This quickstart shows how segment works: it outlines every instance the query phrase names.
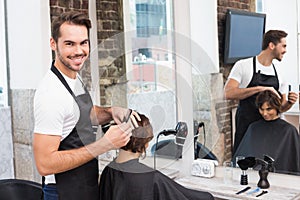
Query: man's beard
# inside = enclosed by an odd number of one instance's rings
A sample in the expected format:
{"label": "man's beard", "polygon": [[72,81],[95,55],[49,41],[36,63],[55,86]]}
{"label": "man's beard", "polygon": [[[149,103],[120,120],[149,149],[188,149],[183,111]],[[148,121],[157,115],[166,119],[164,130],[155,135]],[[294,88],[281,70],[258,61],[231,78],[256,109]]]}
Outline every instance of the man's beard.
{"label": "man's beard", "polygon": [[[66,67],[71,70],[75,72],[78,72],[79,70],[74,69],[61,55],[59,50],[57,50],[57,56],[61,63]],[[83,63],[83,66],[81,68],[85,65]],[[85,64],[85,61],[84,62]]]}
{"label": "man's beard", "polygon": [[278,52],[280,51],[277,51],[275,48],[273,54],[275,59],[279,61],[280,61],[283,59],[279,56],[282,54]]}

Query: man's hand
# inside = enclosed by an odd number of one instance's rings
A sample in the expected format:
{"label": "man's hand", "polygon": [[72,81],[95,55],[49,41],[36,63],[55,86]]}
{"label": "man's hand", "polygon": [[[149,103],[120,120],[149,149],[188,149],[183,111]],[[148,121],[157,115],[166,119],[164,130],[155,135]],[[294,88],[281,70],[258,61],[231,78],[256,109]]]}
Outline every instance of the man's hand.
{"label": "man's hand", "polygon": [[239,87],[240,83],[237,81],[233,79],[229,79],[226,83],[224,89],[224,95],[225,99],[234,100],[242,100],[247,98],[258,93],[266,90],[270,90],[271,91],[275,94],[281,99],[281,97],[278,93],[273,87],[259,86],[252,87],[242,88]]}
{"label": "man's hand", "polygon": [[294,104],[297,102],[298,97],[297,93],[293,92],[289,92],[288,94],[288,98],[287,98],[289,103]]}
{"label": "man's hand", "polygon": [[118,125],[114,125],[110,126],[110,127],[103,137],[107,140],[109,141],[109,143],[113,146],[109,149],[116,149],[122,147],[126,145],[130,139],[130,137],[132,134],[132,129],[129,123],[125,123],[125,122],[123,123]]}
{"label": "man's hand", "polygon": [[141,119],[137,112],[133,111],[132,112],[130,116],[130,119],[133,126],[133,128],[135,128],[139,127],[137,120],[140,121],[141,121]]}
{"label": "man's hand", "polygon": [[120,107],[112,107],[112,114],[113,120],[114,120],[116,124],[120,124],[124,122],[131,122],[133,126],[132,128],[134,128],[138,127],[137,119],[138,121],[142,121],[141,120],[137,112],[133,111],[130,109],[128,109]]}
{"label": "man's hand", "polygon": [[281,95],[277,92],[278,91],[273,88],[275,87],[269,87],[259,86],[264,88],[264,90],[270,90],[271,91],[278,96],[278,98],[282,99],[280,98],[282,98]]}

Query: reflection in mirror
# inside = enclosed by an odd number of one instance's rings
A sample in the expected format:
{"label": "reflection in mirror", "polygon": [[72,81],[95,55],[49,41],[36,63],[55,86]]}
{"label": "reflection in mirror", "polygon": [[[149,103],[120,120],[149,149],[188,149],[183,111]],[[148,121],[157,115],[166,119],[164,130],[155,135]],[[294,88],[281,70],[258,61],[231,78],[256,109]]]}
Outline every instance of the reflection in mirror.
{"label": "reflection in mirror", "polygon": [[[204,50],[190,39],[178,34],[173,31],[172,2],[168,0],[162,1],[147,1],[129,0],[126,9],[124,9],[128,16],[125,22],[125,32],[103,42],[99,47],[105,49],[105,45],[111,44],[111,41],[119,41],[113,45],[123,49],[125,44],[125,51],[116,53],[116,58],[106,57],[105,53],[99,55],[100,60],[99,62],[102,69],[110,67],[106,72],[101,72],[102,75],[106,73],[112,75],[116,74],[117,79],[113,79],[109,85],[105,88],[109,103],[107,105],[125,106],[136,110],[150,117],[153,126],[155,135],[165,129],[171,129],[175,127],[178,120],[177,116],[179,112],[176,105],[181,103],[177,102],[176,93],[176,65],[175,61],[178,56],[192,66],[193,110],[193,117],[196,127],[202,122],[205,126],[197,128],[190,128],[189,133],[195,135],[195,158],[209,158],[217,160],[221,163],[229,157],[223,153],[228,152],[227,141],[223,133],[229,128],[223,124],[227,120],[224,114],[223,105],[223,77],[222,73],[207,73],[205,70],[214,64]],[[180,38],[184,44],[191,44],[192,59],[185,59],[185,52],[174,52],[174,37]],[[152,148],[156,140],[152,140],[147,151],[147,155],[153,155]],[[160,138],[163,140],[174,140],[174,134]],[[126,60],[126,69],[120,69],[119,66],[124,64]],[[296,159],[290,162],[299,163]],[[119,74],[124,74],[119,80]],[[102,86],[107,83],[101,83]]]}
{"label": "reflection in mirror", "polygon": [[[172,11],[172,1],[168,0],[160,1],[126,0],[124,3],[124,13],[125,17],[124,32],[107,39],[98,46],[104,50],[105,45],[114,40],[114,46],[118,47],[117,54],[114,58],[105,56],[100,61],[103,71],[104,76],[108,73],[112,76],[117,74],[113,84],[107,85],[105,89],[108,106],[122,106],[130,108],[149,117],[152,125],[155,138],[159,132],[165,129],[174,129],[177,123],[176,96],[176,83],[174,51],[173,38],[170,33],[173,29]],[[155,143],[156,139],[151,140],[147,149],[146,156],[154,155],[151,151]],[[162,136],[159,140],[165,140],[174,139],[174,135]],[[126,69],[120,70],[118,65],[126,62]],[[105,72],[106,66],[109,66],[109,71]]]}
{"label": "reflection in mirror", "polygon": [[[134,0],[130,0],[126,7],[126,11],[128,20],[125,20],[125,31],[124,35],[119,35],[109,39],[116,41],[125,41],[125,52],[123,52],[126,60],[126,74],[115,82],[119,84],[112,86],[106,87],[106,92],[110,94],[110,105],[124,105],[146,115],[150,118],[154,129],[155,139],[159,132],[165,129],[174,129],[178,121],[177,114],[185,111],[178,111],[177,108],[184,108],[177,100],[176,93],[176,77],[182,77],[177,74],[175,60],[179,59],[184,64],[192,66],[193,72],[192,82],[193,94],[194,120],[198,122],[204,121],[206,130],[205,145],[203,142],[203,133],[199,131],[199,137],[195,137],[202,156],[204,147],[210,151],[214,158],[221,156],[224,149],[220,143],[220,128],[223,124],[217,124],[217,121],[223,122],[217,119],[216,106],[218,102],[222,97],[223,78],[221,74],[208,74],[206,69],[214,65],[205,51],[189,38],[174,32],[173,30],[172,1],[153,1],[147,2]],[[200,60],[199,64],[194,64],[190,57],[186,56],[187,47],[193,49],[195,60]],[[174,37],[181,41],[182,44],[187,44],[185,48],[174,51]],[[147,155],[153,155],[152,149],[156,141],[152,139],[147,150]],[[169,135],[160,137],[160,141],[174,141],[174,135]],[[179,81],[187,88],[191,87],[189,83],[183,79]],[[191,126],[188,134],[196,134]],[[105,58],[106,65],[109,65],[109,59]],[[189,145],[194,145],[192,140]],[[99,45],[100,48],[105,45]],[[113,59],[110,63],[114,63]]]}
{"label": "reflection in mirror", "polygon": [[192,62],[192,76],[193,98],[193,111],[194,125],[195,159],[200,158],[213,160],[217,160],[219,163],[223,163],[225,156],[224,152],[229,151],[224,144],[225,139],[222,133],[224,128],[226,110],[222,109],[223,101],[223,78],[222,74],[216,73],[206,73],[207,68],[214,65],[214,64],[203,48],[192,41],[192,52],[197,52],[196,59],[193,60],[200,60],[197,62]]}
{"label": "reflection in mirror", "polygon": [[[201,159],[218,160],[216,156],[210,149],[206,147],[206,135],[205,126],[204,122],[197,123],[197,121],[194,121],[194,155],[194,159]],[[201,136],[201,131],[203,134],[203,143],[202,143],[196,138],[200,138],[198,137]]]}
{"label": "reflection in mirror", "polygon": [[[127,22],[125,36],[127,43],[125,44],[129,51],[126,52],[127,92],[127,99],[128,107],[137,110],[150,118],[154,133],[154,138],[156,138],[158,133],[164,129],[171,129],[175,127],[177,122],[176,97],[175,62],[173,54],[174,50],[173,39],[172,35],[168,34],[167,30],[173,30],[172,9],[172,1],[155,1],[129,0],[128,10],[131,20]],[[152,150],[156,140],[152,140],[149,144],[147,151],[147,155],[154,155]],[[173,140],[175,135],[160,136],[160,140]]]}
{"label": "reflection in mirror", "polygon": [[280,173],[300,175],[300,137],[295,126],[280,118],[281,100],[276,94],[268,90],[258,93],[256,100],[256,104],[262,117],[263,118],[250,124],[242,140],[233,157],[234,160],[239,156],[245,156],[243,157],[253,156],[257,158],[263,159],[267,157],[271,157],[274,169],[273,171]]}
{"label": "reflection in mirror", "polygon": [[[172,159],[176,159],[182,158],[182,155],[183,147],[187,137],[188,131],[187,123],[185,122],[178,122],[175,128],[176,129],[172,129],[164,130],[158,133],[155,144],[151,147],[151,152],[154,156],[154,169],[156,169],[156,156],[166,157]],[[175,135],[174,139],[165,140],[161,141],[158,140],[160,135],[164,135],[166,136],[171,135]]]}

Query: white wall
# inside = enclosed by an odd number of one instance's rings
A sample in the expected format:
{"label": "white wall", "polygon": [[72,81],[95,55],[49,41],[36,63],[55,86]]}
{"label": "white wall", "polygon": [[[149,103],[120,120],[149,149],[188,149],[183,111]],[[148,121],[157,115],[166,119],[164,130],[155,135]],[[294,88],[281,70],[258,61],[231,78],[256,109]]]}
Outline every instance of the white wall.
{"label": "white wall", "polygon": [[7,70],[6,65],[7,67],[6,54],[6,49],[5,45],[6,41],[5,32],[5,16],[4,1],[1,0],[0,3],[0,87],[3,87],[3,91],[4,95],[5,106],[7,106]]}
{"label": "white wall", "polygon": [[192,48],[192,56],[193,64],[195,64],[198,69],[198,72],[201,72],[202,74],[215,73],[219,73],[219,64],[218,41],[218,36],[217,13],[217,0],[190,0],[190,24],[191,40],[197,45]]}
{"label": "white wall", "polygon": [[50,21],[49,0],[28,0],[24,1],[16,0],[7,0],[8,35],[10,72],[10,83],[11,89],[35,89],[49,67],[50,69],[51,59],[51,50],[49,45],[50,33]]}
{"label": "white wall", "polygon": [[[177,75],[176,82],[177,88],[176,92],[177,96],[177,103],[178,121],[183,121],[187,123],[189,128],[189,132],[183,150],[183,159],[179,160],[179,168],[183,174],[190,174],[192,162],[194,159],[193,136],[192,131],[193,121],[192,82],[192,68],[197,67],[197,71],[203,73],[219,73],[218,45],[217,26],[217,0],[190,0],[188,1],[174,1],[174,23],[176,35],[175,39],[176,55],[176,67]],[[192,66],[191,64],[196,65],[196,66]]]}
{"label": "white wall", "polygon": [[[277,67],[277,69],[282,76],[292,85],[292,90],[298,93],[299,89],[299,72],[298,49],[298,32],[297,27],[298,27],[297,4],[297,0],[289,0],[288,2],[280,0],[263,0],[263,12],[266,13],[266,31],[272,29],[280,29],[285,31],[288,33],[287,40],[287,52],[284,56],[283,61],[279,62],[274,61],[274,63]],[[298,112],[299,110],[298,104],[295,104],[289,112]]]}
{"label": "white wall", "polygon": [[[192,71],[192,67],[190,62],[191,58],[191,41],[187,40],[191,37],[190,26],[190,18],[189,14],[190,10],[190,1],[174,1],[174,27],[176,35],[175,40],[175,49],[176,55],[175,59],[176,67],[176,94],[177,100],[176,104],[177,108],[177,120],[186,122],[190,133],[192,132],[190,127],[193,127],[193,109],[192,94],[192,79],[191,75]],[[188,134],[183,148],[183,152],[182,159],[179,160],[179,168],[181,172],[186,175],[190,174],[191,170],[192,162],[194,153],[193,152],[194,149],[191,146],[193,139],[192,134]]]}
{"label": "white wall", "polygon": [[89,19],[90,17],[92,23],[92,27],[90,33],[90,40],[91,48],[90,57],[91,71],[92,85],[91,92],[92,100],[93,98],[95,104],[100,105],[100,90],[99,83],[98,56],[98,49],[97,30],[97,17],[96,4],[96,0],[89,0]]}

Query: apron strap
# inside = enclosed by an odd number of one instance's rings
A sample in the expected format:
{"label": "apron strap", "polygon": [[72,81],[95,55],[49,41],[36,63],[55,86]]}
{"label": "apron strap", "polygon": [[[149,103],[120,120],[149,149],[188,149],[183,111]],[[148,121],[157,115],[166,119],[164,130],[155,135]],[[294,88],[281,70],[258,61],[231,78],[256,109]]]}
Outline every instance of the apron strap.
{"label": "apron strap", "polygon": [[75,95],[67,83],[65,79],[59,71],[54,65],[54,60],[51,66],[51,70],[59,79],[69,92],[74,98],[75,100]]}

